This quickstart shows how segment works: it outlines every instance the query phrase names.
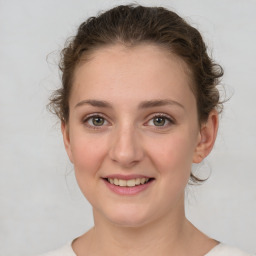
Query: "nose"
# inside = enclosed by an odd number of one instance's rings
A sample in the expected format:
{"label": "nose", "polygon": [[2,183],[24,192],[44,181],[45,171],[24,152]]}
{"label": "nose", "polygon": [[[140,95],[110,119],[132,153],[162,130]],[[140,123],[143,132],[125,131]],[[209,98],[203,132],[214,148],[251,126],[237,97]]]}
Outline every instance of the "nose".
{"label": "nose", "polygon": [[135,128],[130,125],[125,127],[116,128],[114,132],[113,130],[111,147],[109,151],[109,155],[112,161],[125,168],[129,168],[140,162],[143,158],[144,156],[144,152],[141,139],[137,131],[136,133],[136,128]]}

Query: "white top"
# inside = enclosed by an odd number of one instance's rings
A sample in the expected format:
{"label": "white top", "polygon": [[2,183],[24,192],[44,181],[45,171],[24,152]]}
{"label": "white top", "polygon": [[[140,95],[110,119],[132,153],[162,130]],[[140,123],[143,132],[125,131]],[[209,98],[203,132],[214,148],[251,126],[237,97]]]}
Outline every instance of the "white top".
{"label": "white top", "polygon": [[[236,248],[228,246],[224,244],[220,243],[211,250],[204,256],[254,256],[251,254],[249,254],[242,251]],[[71,246],[72,242],[70,242],[58,250],[56,250],[45,254],[39,255],[42,256],[76,256]]]}

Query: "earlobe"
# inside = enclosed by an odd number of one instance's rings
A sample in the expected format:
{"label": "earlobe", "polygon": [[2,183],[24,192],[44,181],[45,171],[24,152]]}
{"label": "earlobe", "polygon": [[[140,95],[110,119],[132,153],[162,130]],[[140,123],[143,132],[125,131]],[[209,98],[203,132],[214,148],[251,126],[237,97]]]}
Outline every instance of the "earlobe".
{"label": "earlobe", "polygon": [[61,129],[63,137],[63,141],[65,146],[66,151],[71,162],[73,163],[73,160],[71,147],[70,142],[69,129],[68,124],[63,121],[62,121],[61,125]]}
{"label": "earlobe", "polygon": [[218,127],[218,113],[216,110],[212,110],[209,115],[208,120],[204,123],[202,125],[200,131],[200,135],[198,143],[194,153],[193,162],[194,163],[200,163],[211,151],[214,145],[216,139]]}

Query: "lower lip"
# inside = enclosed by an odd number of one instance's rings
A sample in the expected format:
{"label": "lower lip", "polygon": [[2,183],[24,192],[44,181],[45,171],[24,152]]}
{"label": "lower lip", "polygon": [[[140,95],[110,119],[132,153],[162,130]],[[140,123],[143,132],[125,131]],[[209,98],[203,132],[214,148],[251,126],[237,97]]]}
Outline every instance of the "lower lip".
{"label": "lower lip", "polygon": [[115,193],[121,195],[135,195],[145,190],[150,186],[152,185],[153,181],[154,180],[152,180],[145,184],[139,185],[132,187],[123,187],[115,185],[110,183],[104,179],[103,180],[109,189]]}

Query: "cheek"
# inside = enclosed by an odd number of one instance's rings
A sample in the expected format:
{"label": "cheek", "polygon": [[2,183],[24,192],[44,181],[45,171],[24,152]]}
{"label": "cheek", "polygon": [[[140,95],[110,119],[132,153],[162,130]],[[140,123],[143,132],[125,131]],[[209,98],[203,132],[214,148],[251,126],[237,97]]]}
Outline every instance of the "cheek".
{"label": "cheek", "polygon": [[79,178],[80,179],[84,180],[83,178],[87,176],[92,176],[90,175],[96,176],[98,171],[100,168],[103,160],[107,151],[105,145],[104,141],[100,137],[80,135],[80,136],[76,134],[71,142],[71,147],[73,159],[73,162],[78,182],[80,182]]}
{"label": "cheek", "polygon": [[105,145],[102,140],[96,139],[91,136],[75,136],[75,139],[72,141],[71,146],[73,159],[73,163],[75,172],[76,179],[81,191],[87,200],[92,204],[94,199],[97,192],[94,188],[98,185],[99,180],[99,171],[101,168],[104,157],[106,152]]}
{"label": "cheek", "polygon": [[184,176],[184,175],[189,177],[192,163],[195,146],[195,144],[190,137],[189,133],[177,133],[172,135],[166,136],[165,138],[161,138],[161,140],[156,143],[152,142],[152,146],[147,147],[151,149],[150,154],[152,160],[158,167],[159,172],[167,172],[170,176],[172,175],[177,177],[180,176]]}

